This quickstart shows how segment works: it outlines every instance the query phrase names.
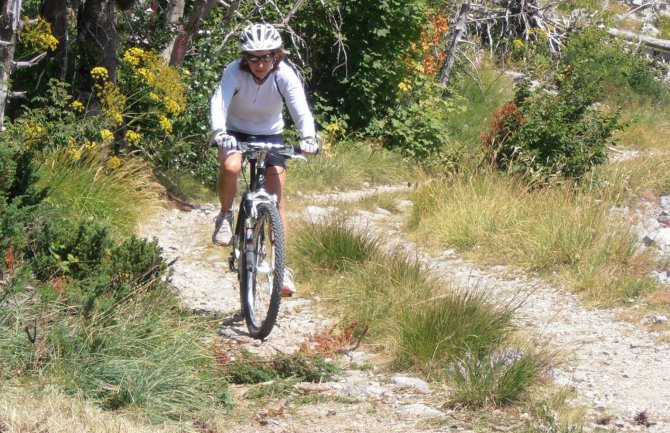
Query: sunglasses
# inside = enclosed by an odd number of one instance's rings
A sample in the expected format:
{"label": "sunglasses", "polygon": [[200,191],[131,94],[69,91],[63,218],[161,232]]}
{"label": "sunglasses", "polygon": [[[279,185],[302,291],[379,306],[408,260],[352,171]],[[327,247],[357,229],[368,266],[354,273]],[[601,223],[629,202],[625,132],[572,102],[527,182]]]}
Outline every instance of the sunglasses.
{"label": "sunglasses", "polygon": [[248,62],[257,63],[257,62],[261,62],[265,63],[270,61],[274,58],[274,54],[268,54],[261,56],[252,56],[254,55],[245,54],[245,57]]}

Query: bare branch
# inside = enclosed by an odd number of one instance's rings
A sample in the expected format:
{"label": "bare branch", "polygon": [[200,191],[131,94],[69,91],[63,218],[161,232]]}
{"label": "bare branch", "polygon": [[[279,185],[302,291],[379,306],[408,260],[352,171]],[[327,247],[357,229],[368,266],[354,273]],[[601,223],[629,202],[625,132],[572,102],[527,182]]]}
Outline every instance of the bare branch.
{"label": "bare branch", "polygon": [[27,68],[36,66],[47,54],[47,52],[44,52],[38,55],[37,55],[30,60],[28,61],[22,61],[14,62],[14,66],[18,69]]}
{"label": "bare branch", "polygon": [[619,36],[632,41],[637,41],[638,43],[642,43],[649,47],[666,51],[670,51],[670,40],[664,39],[659,39],[646,36],[634,33],[629,31],[610,28],[607,32],[612,36],[618,37]]}

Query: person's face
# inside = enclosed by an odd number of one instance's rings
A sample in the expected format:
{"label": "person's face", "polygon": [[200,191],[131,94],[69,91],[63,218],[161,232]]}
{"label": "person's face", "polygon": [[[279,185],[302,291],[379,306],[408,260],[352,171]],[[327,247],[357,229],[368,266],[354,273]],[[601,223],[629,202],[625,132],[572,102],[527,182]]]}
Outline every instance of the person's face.
{"label": "person's face", "polygon": [[245,56],[248,62],[250,68],[254,75],[260,79],[263,80],[272,69],[274,64],[274,57],[271,51],[265,50],[261,51],[250,51],[245,53]]}

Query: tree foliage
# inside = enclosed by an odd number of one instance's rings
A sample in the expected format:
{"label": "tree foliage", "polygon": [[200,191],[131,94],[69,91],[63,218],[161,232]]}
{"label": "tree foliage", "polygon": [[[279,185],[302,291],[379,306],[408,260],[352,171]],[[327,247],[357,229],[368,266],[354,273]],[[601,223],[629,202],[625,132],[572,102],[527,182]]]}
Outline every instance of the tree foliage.
{"label": "tree foliage", "polygon": [[384,117],[402,98],[397,86],[405,79],[408,60],[418,58],[418,52],[411,48],[420,40],[422,32],[427,24],[427,17],[421,3],[398,0],[384,0],[372,2],[361,0],[345,1],[312,2],[296,15],[300,31],[310,43],[306,59],[309,63],[311,75],[309,83],[321,99],[320,104],[326,107],[335,107],[337,112],[349,121],[349,125],[353,130],[365,128],[372,119]]}
{"label": "tree foliage", "polygon": [[532,181],[544,183],[553,178],[566,179],[580,179],[594,166],[604,163],[607,159],[606,147],[612,144],[612,134],[619,127],[617,114],[604,111],[595,104],[593,89],[585,88],[572,81],[566,80],[557,91],[549,88],[544,88],[531,93],[527,84],[519,87],[514,102],[510,102],[497,111],[493,118],[491,131],[482,135],[487,161],[498,168],[522,174]]}

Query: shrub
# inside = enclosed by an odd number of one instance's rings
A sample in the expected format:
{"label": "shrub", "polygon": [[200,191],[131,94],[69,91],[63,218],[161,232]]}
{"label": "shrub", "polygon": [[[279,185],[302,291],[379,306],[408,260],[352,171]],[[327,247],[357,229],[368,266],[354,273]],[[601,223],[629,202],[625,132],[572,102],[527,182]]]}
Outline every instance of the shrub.
{"label": "shrub", "polygon": [[590,88],[594,93],[595,100],[614,100],[624,101],[633,96],[641,96],[654,100],[664,100],[668,96],[668,92],[661,82],[655,78],[655,73],[647,60],[637,51],[631,45],[627,45],[621,40],[611,38],[604,29],[589,28],[572,36],[564,48],[562,58],[563,72],[572,83],[575,88]]}
{"label": "shrub", "polygon": [[155,240],[151,242],[132,237],[119,244],[115,244],[105,228],[92,221],[85,220],[77,222],[52,218],[40,218],[29,227],[27,245],[23,253],[38,279],[43,282],[59,280],[64,282],[61,295],[68,304],[89,314],[96,310],[103,310],[128,295],[135,287],[148,284],[154,286],[167,270],[167,265],[160,256],[160,251]]}
{"label": "shrub", "polygon": [[[37,178],[32,163],[32,152],[26,150],[20,144],[22,138],[21,134],[16,134],[17,126],[10,123],[6,131],[0,133],[0,140],[4,141],[0,149],[0,257],[4,257],[8,248],[20,245],[23,241],[23,229],[31,218],[38,204],[44,199],[46,191],[36,187]],[[6,263],[0,262],[0,270],[4,267]]]}
{"label": "shrub", "polygon": [[[300,29],[306,40],[310,41],[309,49],[305,56],[312,68],[309,72],[309,84],[323,99],[321,105],[329,107],[338,107],[340,112],[337,118],[348,119],[350,128],[356,131],[367,126],[371,119],[383,117],[396,106],[401,96],[398,87],[405,77],[407,55],[417,58],[417,53],[412,51],[411,45],[419,41],[428,21],[419,3],[394,0],[371,2],[360,0],[345,1],[309,2],[296,13],[293,26]],[[345,24],[336,28],[329,20],[323,20],[324,15]],[[344,41],[344,47],[337,41]]]}
{"label": "shrub", "polygon": [[386,148],[398,150],[404,155],[419,161],[427,161],[430,157],[438,155],[449,143],[448,133],[445,125],[448,114],[452,111],[451,104],[442,96],[443,90],[434,85],[428,85],[428,77],[418,77],[414,84],[416,87],[425,86],[425,89],[417,89],[410,94],[411,89],[407,88],[405,97],[396,107],[388,109],[387,113],[371,121],[365,131],[368,135],[381,139]]}
{"label": "shrub", "polygon": [[589,87],[579,87],[578,83],[567,81],[556,91],[545,88],[531,94],[528,90],[528,85],[521,85],[517,91],[516,102],[504,105],[493,117],[491,131],[482,135],[484,151],[487,161],[500,169],[519,173],[536,182],[545,182],[552,178],[558,177],[578,180],[594,166],[604,163],[607,159],[606,146],[613,144],[612,134],[619,127],[618,115],[602,111],[593,106],[595,100]]}

